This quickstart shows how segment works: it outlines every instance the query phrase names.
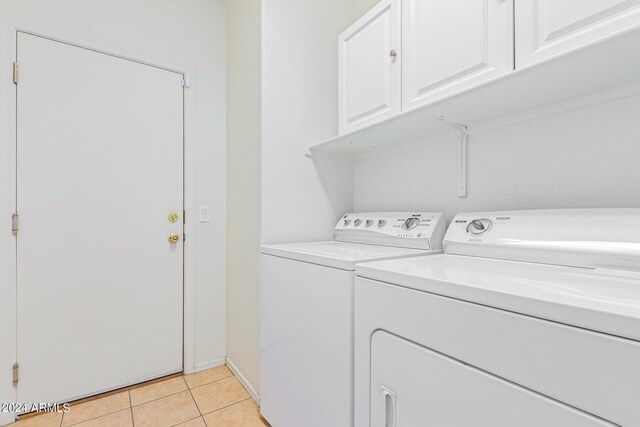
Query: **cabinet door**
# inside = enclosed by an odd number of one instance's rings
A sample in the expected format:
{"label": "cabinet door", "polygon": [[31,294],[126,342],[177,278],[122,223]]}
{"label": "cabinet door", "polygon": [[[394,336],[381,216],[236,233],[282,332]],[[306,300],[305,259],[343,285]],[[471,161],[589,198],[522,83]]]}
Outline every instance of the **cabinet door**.
{"label": "cabinet door", "polygon": [[551,426],[574,427],[614,427],[611,423],[526,389],[456,360],[383,331],[376,331],[371,340],[371,427],[447,426],[500,427],[530,427]]}
{"label": "cabinet door", "polygon": [[402,32],[403,54],[402,72],[403,110],[414,108],[465,89],[513,70],[513,0],[402,0]]}
{"label": "cabinet door", "polygon": [[640,1],[636,0],[516,0],[515,8],[516,34],[516,67],[520,68],[589,44],[640,24]]}
{"label": "cabinet door", "polygon": [[400,49],[401,27],[400,0],[384,0],[375,7],[343,33],[339,38],[339,133],[365,126],[388,117],[400,111],[401,88],[400,57],[401,53]]}

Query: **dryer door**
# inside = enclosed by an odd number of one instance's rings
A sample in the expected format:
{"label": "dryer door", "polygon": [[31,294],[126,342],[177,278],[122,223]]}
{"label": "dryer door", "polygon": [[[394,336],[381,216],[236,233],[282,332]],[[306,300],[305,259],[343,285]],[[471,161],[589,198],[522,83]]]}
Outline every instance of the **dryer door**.
{"label": "dryer door", "polygon": [[456,427],[472,426],[477,427],[529,427],[552,426],[575,427],[615,426],[606,421],[501,379],[491,374],[383,331],[378,331],[372,336],[371,355],[371,383],[370,395],[371,427],[413,427],[417,426]]}

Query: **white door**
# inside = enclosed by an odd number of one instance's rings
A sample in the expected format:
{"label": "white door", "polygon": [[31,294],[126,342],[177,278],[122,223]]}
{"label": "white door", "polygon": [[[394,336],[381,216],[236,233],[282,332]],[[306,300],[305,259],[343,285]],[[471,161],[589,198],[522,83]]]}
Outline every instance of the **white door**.
{"label": "white door", "polygon": [[405,427],[424,426],[459,427],[532,427],[551,426],[574,427],[614,427],[612,424],[509,382],[456,360],[383,331],[376,331],[371,339],[371,427]]}
{"label": "white door", "polygon": [[516,67],[520,68],[589,44],[614,34],[640,25],[640,1],[634,0],[516,0]]}
{"label": "white door", "polygon": [[402,9],[402,41],[403,45],[402,72],[402,97],[403,111],[411,109],[434,101],[496,77],[513,70],[513,0],[468,0],[460,1],[440,0],[403,0]]}
{"label": "white door", "polygon": [[401,71],[400,67],[401,47],[401,21],[400,0],[383,0],[344,32],[339,36],[339,132],[342,133],[374,123],[400,112],[401,104]]}
{"label": "white door", "polygon": [[[18,402],[59,402],[75,399],[182,370],[183,292],[183,91],[181,74],[36,36],[20,33],[16,44],[19,79],[17,87],[17,202],[20,224],[17,239],[17,359],[20,367]],[[171,245],[168,234],[176,233],[180,241]],[[167,219],[172,211],[180,216],[174,224]]]}

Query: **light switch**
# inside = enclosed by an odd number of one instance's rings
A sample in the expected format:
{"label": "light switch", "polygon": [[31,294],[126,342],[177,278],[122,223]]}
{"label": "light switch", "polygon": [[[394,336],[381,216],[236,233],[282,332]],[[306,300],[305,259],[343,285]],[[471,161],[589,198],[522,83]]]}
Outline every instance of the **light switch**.
{"label": "light switch", "polygon": [[203,223],[207,223],[210,222],[209,210],[209,206],[200,206],[199,209],[199,222]]}

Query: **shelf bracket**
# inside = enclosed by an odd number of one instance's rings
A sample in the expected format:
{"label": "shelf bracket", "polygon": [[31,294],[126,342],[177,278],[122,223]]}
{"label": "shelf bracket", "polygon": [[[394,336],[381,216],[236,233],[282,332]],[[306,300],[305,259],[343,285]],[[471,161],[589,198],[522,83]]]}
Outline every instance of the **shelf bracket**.
{"label": "shelf bracket", "polygon": [[457,161],[458,175],[457,196],[461,198],[467,197],[467,145],[468,127],[461,124],[449,121],[443,118],[437,118],[443,123],[453,128],[458,133],[458,157]]}

